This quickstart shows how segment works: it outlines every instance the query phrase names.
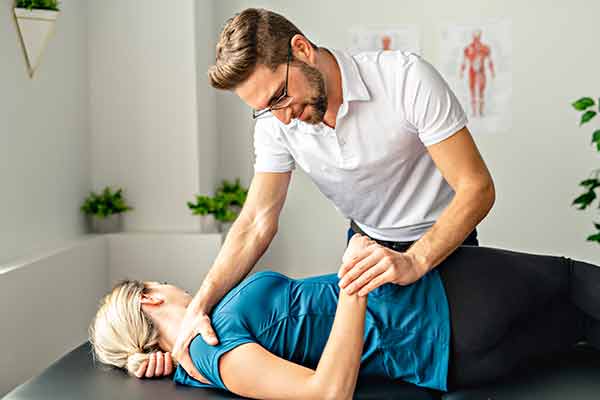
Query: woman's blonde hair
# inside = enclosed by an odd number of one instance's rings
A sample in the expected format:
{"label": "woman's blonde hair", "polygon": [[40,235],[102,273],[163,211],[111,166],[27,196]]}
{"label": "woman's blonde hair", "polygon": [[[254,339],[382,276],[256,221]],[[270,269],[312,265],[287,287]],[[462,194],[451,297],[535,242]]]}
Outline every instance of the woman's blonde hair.
{"label": "woman's blonde hair", "polygon": [[141,293],[148,293],[149,289],[145,288],[143,282],[132,280],[123,280],[115,285],[111,291],[101,300],[99,309],[89,328],[89,338],[95,357],[102,363],[126,369],[129,374],[133,375],[144,361],[148,360],[151,352],[160,350],[158,343],[159,339],[158,330],[150,318],[141,308]]}

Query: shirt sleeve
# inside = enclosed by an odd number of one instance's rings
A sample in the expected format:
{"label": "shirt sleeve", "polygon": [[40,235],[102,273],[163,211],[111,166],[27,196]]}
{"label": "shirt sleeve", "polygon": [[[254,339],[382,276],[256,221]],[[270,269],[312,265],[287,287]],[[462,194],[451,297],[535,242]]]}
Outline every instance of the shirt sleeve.
{"label": "shirt sleeve", "polygon": [[226,313],[221,313],[217,316],[213,316],[212,322],[213,326],[216,331],[219,338],[219,344],[215,346],[207,344],[200,335],[196,336],[192,341],[189,348],[191,358],[199,373],[210,381],[213,386],[224,390],[228,390],[221,378],[219,368],[219,360],[221,356],[239,346],[246,343],[256,342],[237,315]]}
{"label": "shirt sleeve", "polygon": [[279,127],[276,121],[273,121],[272,118],[259,119],[255,125],[254,136],[255,161],[254,168],[255,172],[287,172],[295,169],[295,162],[287,147],[283,141]]}
{"label": "shirt sleeve", "polygon": [[431,64],[419,57],[409,69],[407,73],[407,87],[404,99],[404,105],[407,119],[415,128],[422,143],[427,146],[437,143],[451,136],[467,124],[467,117],[457,97],[437,70]]}

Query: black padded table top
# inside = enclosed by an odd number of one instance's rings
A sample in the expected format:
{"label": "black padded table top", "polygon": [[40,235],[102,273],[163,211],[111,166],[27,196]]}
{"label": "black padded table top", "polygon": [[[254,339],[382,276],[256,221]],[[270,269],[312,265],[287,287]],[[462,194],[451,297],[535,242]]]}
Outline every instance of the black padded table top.
{"label": "black padded table top", "polygon": [[[516,374],[494,384],[479,388],[443,394],[439,392],[426,390],[406,383],[372,379],[359,381],[354,399],[362,400],[389,399],[430,400],[434,399],[451,400],[515,400],[544,399],[595,400],[600,399],[600,352],[593,349],[581,348],[559,359],[551,359],[536,363]],[[67,400],[73,399],[102,400],[107,399],[156,400],[161,399],[184,400],[190,399],[201,400],[236,399],[240,397],[218,390],[188,387],[177,385],[169,378],[155,379],[139,379],[130,377],[123,371],[92,363],[90,344],[86,342],[60,359],[38,376],[33,378],[16,388],[5,396],[4,400],[62,399]]]}

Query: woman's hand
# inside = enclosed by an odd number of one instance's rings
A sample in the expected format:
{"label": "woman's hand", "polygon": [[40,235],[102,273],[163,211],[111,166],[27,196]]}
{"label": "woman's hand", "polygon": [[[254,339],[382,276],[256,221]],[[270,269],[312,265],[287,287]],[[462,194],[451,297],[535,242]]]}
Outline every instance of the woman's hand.
{"label": "woman's hand", "polygon": [[170,375],[173,371],[173,364],[171,354],[170,352],[157,351],[149,354],[149,360],[143,362],[135,373],[136,378],[143,378],[162,377]]}
{"label": "woman's hand", "polygon": [[386,283],[393,283],[401,285],[407,285],[416,281],[428,272],[418,263],[413,255],[394,251],[372,241],[366,242],[363,237],[359,237],[356,243],[351,243],[355,240],[356,234],[351,240],[348,247],[343,259],[343,263],[338,273],[340,279],[339,286],[349,294],[357,293],[361,296],[365,296],[370,292]]}
{"label": "woman's hand", "polygon": [[210,382],[198,372],[189,354],[189,345],[199,332],[208,344],[214,345],[218,344],[218,340],[210,323],[210,319],[206,313],[199,313],[195,314],[190,311],[191,303],[182,322],[180,331],[172,350],[172,353],[159,351],[154,353],[150,353],[149,361],[142,363],[135,375],[139,378],[161,377],[170,375],[173,371],[173,364],[171,354],[185,370],[188,374],[197,380],[204,383],[209,384]]}

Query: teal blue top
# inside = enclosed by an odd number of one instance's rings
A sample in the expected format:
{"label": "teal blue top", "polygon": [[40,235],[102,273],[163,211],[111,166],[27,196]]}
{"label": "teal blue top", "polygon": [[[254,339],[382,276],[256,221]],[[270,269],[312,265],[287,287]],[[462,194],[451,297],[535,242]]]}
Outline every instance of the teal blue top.
{"label": "teal blue top", "polygon": [[[325,346],[334,320],[340,288],[337,275],[332,274],[302,279],[293,279],[270,270],[252,274],[230,291],[213,309],[211,321],[219,339],[218,346],[207,345],[201,336],[195,336],[190,345],[190,355],[197,369],[212,384],[206,385],[189,376],[181,366],[177,367],[173,379],[177,383],[191,386],[227,389],[221,378],[218,366],[220,356],[244,343],[255,342],[281,358],[315,369]],[[365,322],[364,343],[359,376],[380,376],[407,381],[420,386],[446,391],[450,335],[449,311],[445,291],[438,272],[434,269],[410,286],[386,284],[369,293]]]}

